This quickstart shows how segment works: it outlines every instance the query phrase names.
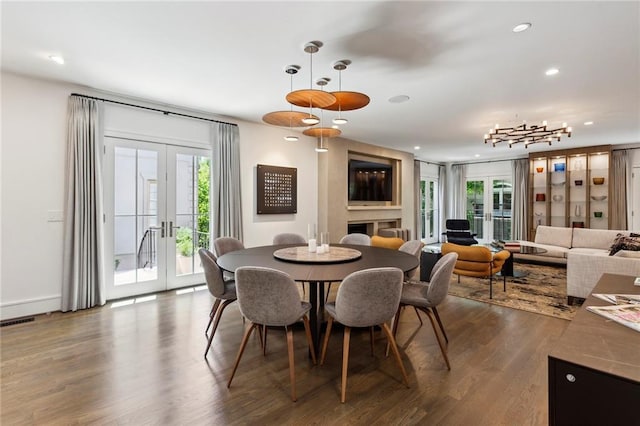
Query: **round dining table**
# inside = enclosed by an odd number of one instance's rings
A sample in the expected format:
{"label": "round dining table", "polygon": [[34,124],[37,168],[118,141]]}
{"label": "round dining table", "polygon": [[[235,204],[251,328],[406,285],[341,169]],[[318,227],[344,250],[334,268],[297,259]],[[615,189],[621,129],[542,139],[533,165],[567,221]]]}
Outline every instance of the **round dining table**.
{"label": "round dining table", "polygon": [[312,306],[309,317],[314,348],[318,351],[324,312],[324,283],[340,282],[351,273],[369,268],[386,267],[397,267],[406,273],[416,269],[420,263],[416,257],[402,251],[378,247],[342,244],[331,245],[330,251],[334,248],[342,248],[354,250],[361,254],[357,257],[342,261],[284,260],[277,254],[288,248],[300,246],[292,243],[292,245],[276,245],[255,247],[229,252],[219,257],[217,262],[220,268],[233,274],[237,268],[244,266],[255,266],[272,268],[285,272],[296,282],[309,282],[309,301]]}

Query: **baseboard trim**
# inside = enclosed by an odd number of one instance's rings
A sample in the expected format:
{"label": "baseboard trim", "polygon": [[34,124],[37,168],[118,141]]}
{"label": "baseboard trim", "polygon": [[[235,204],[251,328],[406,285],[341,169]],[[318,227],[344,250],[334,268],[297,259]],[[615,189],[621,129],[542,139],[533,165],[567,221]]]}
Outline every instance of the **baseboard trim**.
{"label": "baseboard trim", "polygon": [[61,310],[61,298],[60,294],[55,296],[49,296],[25,300],[1,303],[0,306],[0,321],[17,318],[53,312]]}

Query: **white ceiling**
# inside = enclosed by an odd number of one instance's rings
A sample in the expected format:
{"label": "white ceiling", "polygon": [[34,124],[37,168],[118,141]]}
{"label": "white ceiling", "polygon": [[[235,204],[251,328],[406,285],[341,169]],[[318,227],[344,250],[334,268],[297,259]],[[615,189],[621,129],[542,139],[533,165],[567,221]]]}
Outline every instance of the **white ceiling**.
{"label": "white ceiling", "polygon": [[[293,79],[294,89],[310,88],[309,55],[302,50],[306,41],[319,40],[325,44],[313,57],[313,79],[327,76],[333,80],[324,90],[338,90],[338,75],[331,64],[338,59],[351,59],[352,65],[342,73],[342,90],[362,91],[372,98],[365,109],[342,113],[350,122],[341,127],[346,138],[416,153],[419,158],[436,161],[468,161],[517,157],[532,151],[604,144],[640,143],[640,1],[627,2],[399,2],[328,1],[251,2],[1,2],[2,70],[84,85],[102,90],[256,122],[267,112],[290,109],[284,98],[290,87],[290,78],[282,69],[292,63],[303,67]],[[572,137],[550,146],[541,143],[531,148],[484,145],[482,136],[494,125],[520,124],[523,119],[534,125],[546,119],[553,126],[566,122],[574,128]],[[512,33],[511,28],[524,21],[534,25],[523,33]],[[389,97],[408,94],[410,101],[399,104],[389,103]],[[60,66],[46,59],[53,54],[64,56],[66,63]],[[551,78],[544,74],[552,66],[561,71]],[[331,112],[324,112],[325,122],[332,118]],[[583,126],[584,121],[594,121],[593,126]]]}

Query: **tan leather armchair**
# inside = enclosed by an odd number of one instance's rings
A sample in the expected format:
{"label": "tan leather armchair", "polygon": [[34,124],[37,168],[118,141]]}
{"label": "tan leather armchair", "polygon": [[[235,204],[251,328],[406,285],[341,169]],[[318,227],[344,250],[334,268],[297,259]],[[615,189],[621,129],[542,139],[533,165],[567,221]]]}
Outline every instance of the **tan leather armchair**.
{"label": "tan leather armchair", "polygon": [[[492,289],[493,277],[496,273],[500,272],[505,262],[511,254],[508,250],[503,250],[493,254],[490,249],[484,246],[464,246],[451,243],[443,243],[441,250],[443,255],[452,252],[458,253],[458,258],[455,265],[453,273],[458,275],[458,283],[461,275],[480,278],[489,277],[490,293],[490,298],[492,298]],[[506,291],[506,278],[503,274],[503,290]]]}

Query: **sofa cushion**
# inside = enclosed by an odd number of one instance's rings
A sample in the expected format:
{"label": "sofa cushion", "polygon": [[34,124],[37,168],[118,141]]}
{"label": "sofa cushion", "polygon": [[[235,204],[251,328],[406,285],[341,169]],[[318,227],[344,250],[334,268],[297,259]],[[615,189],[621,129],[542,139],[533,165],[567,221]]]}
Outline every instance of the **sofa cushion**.
{"label": "sofa cushion", "polygon": [[606,250],[609,250],[617,236],[619,234],[629,235],[628,231],[579,228],[574,228],[573,233],[572,248],[594,248]]}
{"label": "sofa cushion", "polygon": [[609,255],[612,256],[621,250],[640,251],[640,237],[634,237],[626,236],[622,234],[618,234],[618,235],[611,246],[611,249]]}
{"label": "sofa cushion", "polygon": [[556,227],[541,225],[536,228],[535,243],[553,246],[557,246],[566,248],[570,248],[572,244],[572,228],[560,227]]}
{"label": "sofa cushion", "polygon": [[569,251],[572,253],[577,253],[589,255],[606,256],[610,255],[609,254],[609,250],[604,249],[588,248],[579,247],[577,248],[573,248]]}

